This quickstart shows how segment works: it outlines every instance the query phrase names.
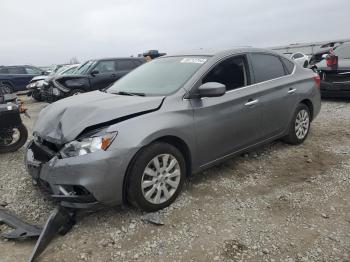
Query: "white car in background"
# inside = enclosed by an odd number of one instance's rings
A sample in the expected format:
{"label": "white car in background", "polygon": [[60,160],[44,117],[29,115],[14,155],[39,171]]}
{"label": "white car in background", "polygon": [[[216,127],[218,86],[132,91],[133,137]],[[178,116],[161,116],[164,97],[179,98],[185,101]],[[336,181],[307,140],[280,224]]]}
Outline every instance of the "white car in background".
{"label": "white car in background", "polygon": [[309,64],[309,60],[310,60],[309,56],[306,55],[302,53],[298,52],[293,54],[290,57],[291,60],[293,60],[300,65],[305,68],[307,68]]}

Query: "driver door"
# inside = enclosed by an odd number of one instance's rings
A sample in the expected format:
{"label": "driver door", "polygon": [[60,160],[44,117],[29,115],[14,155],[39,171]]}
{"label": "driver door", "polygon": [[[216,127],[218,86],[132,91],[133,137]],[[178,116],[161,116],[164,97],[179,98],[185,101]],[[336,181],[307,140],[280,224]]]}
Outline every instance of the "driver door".
{"label": "driver door", "polygon": [[194,110],[194,114],[196,141],[196,151],[199,167],[204,167],[219,159],[229,155],[239,150],[255,143],[259,140],[259,131],[261,127],[261,107],[259,103],[258,92],[253,86],[249,87],[250,81],[250,72],[246,55],[239,55],[227,59],[217,65],[203,77],[201,84],[208,82],[217,82],[225,85],[227,90],[224,96],[198,99],[191,99],[191,103]]}
{"label": "driver door", "polygon": [[91,72],[96,71],[99,73],[92,75],[90,79],[91,83],[91,91],[94,90],[99,90],[107,87],[116,80],[117,73],[116,70],[116,65],[115,60],[103,60],[98,62]]}

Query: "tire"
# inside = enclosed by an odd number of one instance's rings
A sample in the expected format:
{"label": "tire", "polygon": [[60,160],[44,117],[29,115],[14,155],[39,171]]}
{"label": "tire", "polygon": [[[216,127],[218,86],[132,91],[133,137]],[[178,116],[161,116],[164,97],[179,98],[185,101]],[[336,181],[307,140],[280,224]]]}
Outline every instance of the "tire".
{"label": "tire", "polygon": [[32,98],[37,101],[39,102],[43,101],[43,99],[40,92],[36,90],[32,92]]}
{"label": "tire", "polygon": [[22,124],[22,125],[18,127],[19,133],[20,133],[20,137],[17,142],[16,142],[13,144],[8,146],[2,145],[0,145],[0,153],[7,153],[16,151],[20,148],[26,143],[28,136],[28,132],[26,127]]}
{"label": "tire", "polygon": [[[295,145],[303,143],[309,134],[311,121],[310,111],[307,105],[300,103],[302,104],[299,104],[294,114],[288,130],[288,135],[282,139],[287,143]],[[297,128],[297,124],[299,127],[300,128]]]}
{"label": "tire", "polygon": [[[147,212],[153,212],[164,208],[170,205],[176,199],[182,188],[184,182],[186,171],[186,165],[184,157],[177,148],[169,144],[161,142],[158,142],[150,145],[140,151],[136,156],[131,165],[130,170],[128,173],[126,186],[127,200],[135,207]],[[158,159],[158,170],[156,167],[156,159]],[[168,173],[165,168],[165,167],[169,168]]]}
{"label": "tire", "polygon": [[80,89],[74,89],[72,90],[68,93],[68,96],[71,96],[80,94],[86,92]]}
{"label": "tire", "polygon": [[0,87],[2,89],[2,93],[6,94],[10,94],[14,92],[14,91],[11,85],[7,84],[1,84]]}

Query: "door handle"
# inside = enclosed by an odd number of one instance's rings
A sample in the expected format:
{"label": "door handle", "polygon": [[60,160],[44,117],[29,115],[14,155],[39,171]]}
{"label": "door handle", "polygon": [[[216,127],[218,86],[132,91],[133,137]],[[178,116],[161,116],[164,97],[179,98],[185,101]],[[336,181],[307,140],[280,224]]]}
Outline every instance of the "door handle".
{"label": "door handle", "polygon": [[288,90],[288,94],[292,94],[296,92],[296,88],[291,88]]}
{"label": "door handle", "polygon": [[253,100],[251,99],[249,100],[248,101],[248,102],[243,105],[248,106],[252,106],[258,103],[260,101],[257,99]]}

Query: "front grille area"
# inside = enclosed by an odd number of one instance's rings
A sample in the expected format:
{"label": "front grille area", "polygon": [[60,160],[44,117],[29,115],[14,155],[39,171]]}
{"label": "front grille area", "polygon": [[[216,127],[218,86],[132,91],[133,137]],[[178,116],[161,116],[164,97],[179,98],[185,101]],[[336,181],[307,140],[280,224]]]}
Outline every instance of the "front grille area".
{"label": "front grille area", "polygon": [[39,143],[35,141],[32,145],[31,148],[32,152],[33,150],[34,159],[39,161],[43,163],[45,163],[49,161],[52,157],[50,153],[45,150],[44,149]]}
{"label": "front grille area", "polygon": [[49,161],[52,158],[57,155],[60,149],[60,148],[53,143],[49,142],[45,140],[39,139],[41,138],[36,138],[32,144],[31,148],[33,152],[34,156],[35,159],[41,162],[45,163]]}

